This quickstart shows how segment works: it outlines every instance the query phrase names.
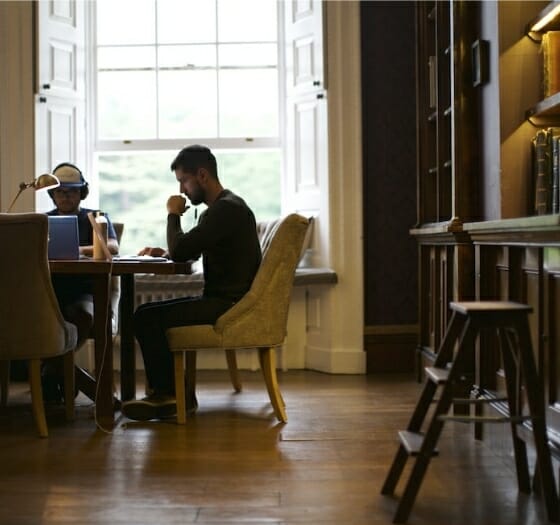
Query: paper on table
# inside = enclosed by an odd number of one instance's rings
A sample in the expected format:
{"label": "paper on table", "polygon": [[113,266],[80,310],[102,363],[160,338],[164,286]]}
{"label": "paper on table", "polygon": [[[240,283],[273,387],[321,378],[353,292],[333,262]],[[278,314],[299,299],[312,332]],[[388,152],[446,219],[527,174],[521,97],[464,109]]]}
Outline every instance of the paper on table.
{"label": "paper on table", "polygon": [[117,255],[113,257],[113,261],[134,262],[171,262],[170,260],[164,257],[159,257],[147,255]]}

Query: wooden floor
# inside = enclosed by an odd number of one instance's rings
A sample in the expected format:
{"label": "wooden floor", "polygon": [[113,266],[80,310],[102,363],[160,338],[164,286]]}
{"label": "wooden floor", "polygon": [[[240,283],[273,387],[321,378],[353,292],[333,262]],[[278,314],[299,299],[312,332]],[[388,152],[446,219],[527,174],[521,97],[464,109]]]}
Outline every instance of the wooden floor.
{"label": "wooden floor", "polygon": [[[135,525],[196,524],[373,525],[391,523],[397,500],[380,495],[380,489],[397,447],[396,432],[405,426],[420,388],[410,376],[337,376],[305,371],[292,371],[280,374],[281,387],[287,406],[289,422],[282,426],[274,420],[259,372],[242,372],[245,391],[233,395],[225,372],[203,372],[199,372],[199,412],[183,427],[172,422],[133,422],[120,418],[112,434],[96,429],[91,403],[79,395],[76,422],[65,423],[62,409],[50,407],[47,414],[50,436],[47,440],[36,438],[25,384],[12,386],[9,406],[0,411],[0,524],[131,524]],[[447,424],[440,442],[440,456],[432,461],[409,521],[410,525],[509,525],[547,523],[543,506],[538,496],[518,494],[511,459],[494,455],[483,443],[472,441],[470,426]]]}

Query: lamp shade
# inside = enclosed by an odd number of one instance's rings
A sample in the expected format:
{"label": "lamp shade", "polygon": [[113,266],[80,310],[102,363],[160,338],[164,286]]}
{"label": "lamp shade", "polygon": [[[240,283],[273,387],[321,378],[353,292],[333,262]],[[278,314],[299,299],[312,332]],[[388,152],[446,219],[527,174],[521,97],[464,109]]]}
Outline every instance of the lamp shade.
{"label": "lamp shade", "polygon": [[36,191],[43,190],[51,189],[59,186],[60,183],[57,177],[49,173],[42,174],[33,181],[32,185]]}
{"label": "lamp shade", "polygon": [[21,182],[19,186],[19,190],[8,208],[7,212],[11,211],[20,194],[25,190],[31,187],[37,191],[51,189],[59,186],[60,183],[57,177],[49,173],[44,173],[29,183]]}

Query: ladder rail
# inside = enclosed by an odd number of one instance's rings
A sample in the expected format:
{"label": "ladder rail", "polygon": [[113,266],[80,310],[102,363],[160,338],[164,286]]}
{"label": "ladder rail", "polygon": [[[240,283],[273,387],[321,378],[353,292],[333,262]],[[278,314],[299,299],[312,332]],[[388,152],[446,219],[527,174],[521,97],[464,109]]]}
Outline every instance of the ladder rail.
{"label": "ladder rail", "polygon": [[[483,328],[497,328],[504,367],[509,417],[501,418],[481,417],[481,403],[462,400],[469,406],[474,406],[475,415],[460,416],[461,421],[478,422],[500,421],[509,423],[513,440],[518,486],[521,492],[530,492],[531,488],[526,442],[517,434],[517,422],[528,417],[522,414],[520,390],[522,381],[525,386],[537,458],[535,470],[543,492],[549,520],[557,522],[558,518],[558,497],[546,431],[544,390],[540,384],[532,350],[528,320],[528,315],[532,310],[530,306],[506,301],[480,301],[450,304],[453,314],[430,373],[426,374],[426,381],[406,430],[399,433],[401,442],[380,493],[388,495],[393,494],[409,457],[414,456],[415,460],[392,522],[401,524],[407,520],[432,457],[437,454],[436,446],[445,422],[458,418],[447,415],[453,403],[454,389],[470,366],[476,339]],[[440,384],[440,394],[420,444],[422,427],[434,398]],[[448,371],[439,370],[449,365]]]}

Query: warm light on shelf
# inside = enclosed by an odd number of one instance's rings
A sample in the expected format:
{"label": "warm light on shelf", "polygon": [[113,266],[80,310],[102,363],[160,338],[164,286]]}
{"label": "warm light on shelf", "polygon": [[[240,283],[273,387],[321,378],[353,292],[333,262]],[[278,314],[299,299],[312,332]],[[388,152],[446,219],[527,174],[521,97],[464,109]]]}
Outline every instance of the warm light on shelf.
{"label": "warm light on shelf", "polygon": [[546,26],[553,20],[560,15],[560,3],[549,11],[544,17],[540,19],[531,26],[530,31],[537,32],[544,28]]}

